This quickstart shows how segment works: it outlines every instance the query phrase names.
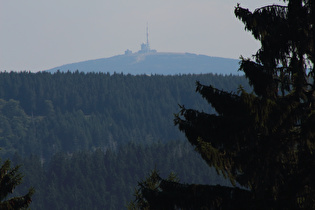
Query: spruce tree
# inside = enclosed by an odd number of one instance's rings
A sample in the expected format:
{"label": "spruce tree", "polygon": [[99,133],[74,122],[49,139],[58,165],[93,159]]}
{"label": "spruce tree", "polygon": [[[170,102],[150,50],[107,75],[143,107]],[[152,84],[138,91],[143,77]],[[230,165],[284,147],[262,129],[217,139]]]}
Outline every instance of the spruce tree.
{"label": "spruce tree", "polygon": [[185,134],[188,140],[210,167],[215,167],[217,172],[229,178],[233,184],[238,183],[243,189],[215,186],[188,185],[175,183],[160,179],[159,192],[151,191],[145,187],[141,188],[143,196],[149,203],[154,210],[157,203],[169,209],[179,208],[184,209],[308,209],[315,209],[315,84],[314,80],[315,46],[314,38],[315,34],[315,2],[310,0],[284,0],[285,5],[270,5],[259,8],[252,12],[238,5],[235,9],[235,16],[245,24],[245,29],[251,32],[255,38],[261,42],[261,47],[251,59],[241,57],[240,70],[244,72],[254,92],[246,92],[241,86],[236,93],[217,89],[210,85],[204,85],[197,82],[196,89],[216,110],[216,114],[209,114],[205,112],[191,109],[181,106],[181,112],[175,116],[175,123]]}
{"label": "spruce tree", "polygon": [[31,198],[34,193],[34,189],[32,187],[26,195],[17,197],[8,198],[8,195],[12,193],[17,185],[21,184],[23,176],[22,175],[19,171],[19,166],[14,166],[16,167],[11,168],[11,164],[9,160],[8,160],[3,163],[3,164],[0,169],[0,209],[2,210],[6,210],[25,209],[29,206],[31,202]]}

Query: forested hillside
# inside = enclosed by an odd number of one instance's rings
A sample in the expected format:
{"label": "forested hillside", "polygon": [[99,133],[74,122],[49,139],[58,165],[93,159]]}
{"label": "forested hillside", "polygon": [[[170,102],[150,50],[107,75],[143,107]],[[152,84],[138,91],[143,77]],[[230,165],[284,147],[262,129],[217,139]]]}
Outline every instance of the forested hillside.
{"label": "forested hillside", "polygon": [[136,187],[139,180],[143,180],[150,172],[156,168],[162,175],[166,177],[172,172],[176,174],[182,182],[188,183],[213,184],[229,185],[229,181],[218,176],[214,169],[210,169],[206,164],[191,147],[188,142],[180,141],[171,141],[165,144],[159,143],[154,143],[150,146],[136,145],[131,143],[119,148],[119,153],[109,150],[105,152],[98,149],[94,152],[76,152],[70,155],[59,153],[55,155],[49,163],[42,164],[37,156],[31,156],[24,158],[17,156],[13,157],[14,163],[23,163],[21,170],[25,176],[23,186],[17,189],[16,194],[20,194],[27,191],[29,186],[34,186],[36,190],[32,200],[31,209],[49,209],[54,210],[58,209],[62,210],[71,209],[124,209],[128,203],[134,199],[133,195]]}
{"label": "forested hillside", "polygon": [[58,152],[72,153],[79,150],[84,151],[99,148],[104,150],[108,148],[115,149],[117,145],[123,142],[151,143],[159,141],[164,142],[182,138],[182,134],[173,126],[173,114],[179,111],[178,104],[183,104],[187,107],[194,108],[208,112],[212,112],[205,101],[194,92],[196,80],[206,84],[212,83],[218,88],[222,88],[235,92],[240,84],[248,88],[247,83],[244,77],[235,76],[201,75],[155,76],[136,76],[117,74],[88,73],[86,74],[77,72],[73,73],[30,73],[26,72],[18,73],[12,72],[10,73],[0,73],[0,91],[1,145],[0,143],[2,157],[8,157],[17,152],[22,156],[29,154],[35,154],[42,158],[46,159]]}
{"label": "forested hillside", "polygon": [[225,180],[218,176],[214,170],[208,168],[202,160],[193,150],[189,144],[182,141],[183,136],[173,124],[174,113],[178,113],[179,109],[178,104],[212,113],[213,111],[201,97],[195,93],[195,82],[199,81],[205,84],[213,84],[218,88],[236,92],[240,84],[248,91],[249,87],[245,78],[240,76],[204,75],[184,75],[168,76],[154,75],[150,76],[142,75],[135,76],[131,75],[94,73],[59,73],[2,72],[0,77],[0,153],[1,159],[11,158],[15,164],[22,164],[22,172],[25,176],[24,181],[25,185],[15,190],[16,194],[23,194],[29,186],[34,186],[36,191],[31,205],[31,209],[122,209],[130,201],[138,181],[145,178],[151,170],[155,168],[160,171],[163,176],[167,176],[170,172],[175,172],[181,181],[189,183],[228,184]]}

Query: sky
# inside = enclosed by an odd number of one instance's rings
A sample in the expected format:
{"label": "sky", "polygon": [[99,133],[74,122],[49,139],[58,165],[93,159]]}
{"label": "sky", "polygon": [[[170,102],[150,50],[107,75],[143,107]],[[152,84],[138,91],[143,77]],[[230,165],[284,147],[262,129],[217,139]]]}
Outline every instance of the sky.
{"label": "sky", "polygon": [[101,58],[105,58],[121,54],[127,49],[137,52],[140,48],[140,44],[146,41],[146,28],[147,22],[149,27],[149,40],[151,48],[161,52],[184,52],[227,58],[251,57],[260,47],[259,42],[253,39],[250,32],[244,30],[244,25],[234,16],[234,8],[238,2],[244,7],[253,11],[255,8],[279,2],[275,0],[240,0],[236,1],[228,0],[93,0],[89,1],[83,0],[0,0],[0,71],[29,71],[36,72],[71,63]]}

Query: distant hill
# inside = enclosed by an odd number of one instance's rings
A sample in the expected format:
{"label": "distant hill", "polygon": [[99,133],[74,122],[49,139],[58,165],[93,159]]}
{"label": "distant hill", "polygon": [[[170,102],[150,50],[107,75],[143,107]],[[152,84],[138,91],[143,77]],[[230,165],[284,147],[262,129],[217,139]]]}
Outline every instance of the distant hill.
{"label": "distant hill", "polygon": [[47,72],[53,73],[57,71],[65,72],[68,71],[73,72],[77,70],[80,72],[100,72],[113,74],[114,72],[127,74],[138,75],[145,74],[149,75],[153,74],[164,75],[189,74],[201,74],[210,73],[224,75],[243,75],[242,72],[237,71],[239,67],[238,61],[240,60],[227,58],[213,57],[188,53],[170,53],[154,52],[142,53],[139,52],[115,56],[108,58],[104,58],[93,60],[91,60],[64,65],[47,70]]}

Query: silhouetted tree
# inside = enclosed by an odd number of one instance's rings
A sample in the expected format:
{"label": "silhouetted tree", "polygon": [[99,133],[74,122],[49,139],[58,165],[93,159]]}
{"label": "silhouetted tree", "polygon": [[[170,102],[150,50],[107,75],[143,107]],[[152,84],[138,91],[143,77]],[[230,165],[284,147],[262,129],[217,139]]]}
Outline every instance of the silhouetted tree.
{"label": "silhouetted tree", "polygon": [[240,70],[244,71],[253,89],[253,93],[247,93],[241,86],[238,93],[232,93],[197,83],[196,91],[202,95],[216,110],[217,114],[209,114],[181,106],[181,111],[175,118],[175,123],[210,167],[214,166],[218,172],[229,178],[233,184],[238,183],[247,190],[226,187],[186,185],[170,182],[160,179],[159,191],[153,191],[143,186],[141,192],[151,208],[188,209],[315,209],[315,85],[314,81],[315,45],[314,39],[315,33],[315,2],[308,0],[285,0],[286,5],[271,5],[259,8],[252,12],[237,5],[235,9],[235,14],[245,25],[245,29],[252,32],[253,36],[261,42],[261,47],[254,56],[254,60],[241,58]]}
{"label": "silhouetted tree", "polygon": [[32,187],[26,195],[7,199],[8,195],[13,192],[13,191],[17,185],[21,184],[23,175],[19,172],[19,166],[12,168],[9,160],[6,160],[1,167],[0,172],[0,209],[7,210],[24,209],[28,207],[32,201],[31,198],[34,193],[34,189]]}

